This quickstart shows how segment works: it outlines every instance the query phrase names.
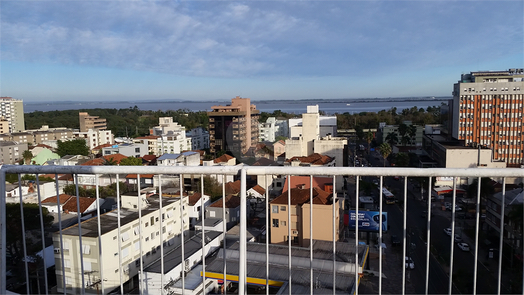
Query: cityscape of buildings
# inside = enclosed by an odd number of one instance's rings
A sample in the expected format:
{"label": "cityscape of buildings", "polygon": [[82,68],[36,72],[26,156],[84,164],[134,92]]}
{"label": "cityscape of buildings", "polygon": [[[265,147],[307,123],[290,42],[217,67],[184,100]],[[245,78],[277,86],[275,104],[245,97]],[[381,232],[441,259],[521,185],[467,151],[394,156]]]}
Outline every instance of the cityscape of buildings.
{"label": "cityscape of buildings", "polygon": [[[349,234],[349,210],[354,210],[354,191],[355,179],[347,176],[319,177],[279,175],[249,178],[247,208],[241,208],[239,178],[235,175],[212,175],[203,182],[221,191],[215,196],[201,190],[203,176],[189,173],[178,175],[101,174],[59,175],[47,175],[53,182],[42,183],[37,193],[29,180],[6,185],[6,202],[38,203],[56,217],[54,227],[60,226],[61,231],[50,232],[56,292],[70,294],[84,293],[101,294],[134,292],[138,287],[143,294],[178,293],[182,291],[181,279],[185,278],[185,294],[211,293],[221,289],[221,279],[222,263],[234,260],[239,251],[239,224],[242,210],[246,210],[249,221],[247,259],[253,268],[252,279],[266,280],[265,265],[259,256],[266,249],[262,243],[269,242],[271,263],[276,271],[271,273],[271,287],[284,292],[289,286],[281,283],[289,279],[276,270],[287,267],[281,247],[291,243],[296,254],[290,258],[296,266],[308,262],[309,249],[325,254],[331,242],[337,245],[336,258],[319,255],[312,264],[317,277],[316,286],[322,291],[334,289],[346,293],[352,293],[358,285],[353,275],[363,270],[367,259],[371,259],[370,237],[366,232],[354,237]],[[389,155],[408,154],[413,155],[412,166],[422,168],[487,168],[524,169],[524,69],[506,70],[464,73],[453,87],[453,99],[441,110],[446,123],[421,125],[407,120],[399,125],[388,125],[382,122],[367,131],[371,138],[358,138],[357,130],[338,130],[336,116],[323,116],[317,105],[304,105],[304,113],[298,118],[289,119],[272,117],[260,123],[260,112],[249,98],[235,97],[228,106],[213,106],[208,113],[209,130],[199,127],[188,130],[170,117],[160,117],[158,125],[150,128],[149,134],[132,138],[115,138],[107,126],[106,119],[79,112],[80,130],[66,127],[25,130],[22,101],[9,97],[0,98],[0,159],[4,165],[80,165],[89,166],[118,165],[127,158],[139,159],[143,166],[243,166],[337,167],[366,166],[382,169],[396,162],[388,159]],[[511,210],[502,211],[501,206],[523,205],[523,176],[503,179],[493,177],[488,184],[495,189],[482,197],[485,236],[500,232],[505,219],[505,241],[514,253],[523,253],[522,226],[509,217]],[[95,199],[69,195],[66,191],[73,182],[86,190],[113,186],[118,180],[133,190],[123,193],[104,196],[103,202],[95,203]],[[448,187],[458,185],[463,195],[476,179],[461,179],[457,184],[452,176],[436,178],[432,193],[445,212],[448,206],[443,196],[449,197]],[[68,155],[61,157],[56,152],[58,141],[64,142],[84,139],[90,155]],[[368,199],[361,199],[361,210],[377,210],[377,193],[362,185],[361,189]],[[329,262],[335,258],[341,274],[335,283],[324,273],[323,264]],[[309,292],[309,283],[300,282],[300,269],[293,275],[294,293]],[[469,196],[463,196],[465,214],[478,203]],[[348,241],[356,238],[364,241],[362,247],[350,249]],[[498,189],[502,184],[511,186],[504,194]],[[204,271],[202,258],[212,256]],[[374,189],[377,179],[364,179]],[[394,187],[400,182],[392,179],[388,186]],[[354,261],[356,251],[364,260]],[[206,272],[206,282],[202,281],[200,272]],[[386,146],[392,149],[387,153],[382,151]],[[31,157],[26,158],[25,151],[31,151]]]}

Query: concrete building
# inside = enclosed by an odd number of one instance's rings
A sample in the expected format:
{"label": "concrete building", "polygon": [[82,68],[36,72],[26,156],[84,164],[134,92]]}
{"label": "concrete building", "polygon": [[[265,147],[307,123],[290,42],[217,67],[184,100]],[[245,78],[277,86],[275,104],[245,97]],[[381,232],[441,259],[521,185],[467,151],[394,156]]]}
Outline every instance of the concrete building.
{"label": "concrete building", "polygon": [[145,144],[135,143],[131,144],[125,143],[124,144],[114,145],[114,146],[102,148],[102,155],[104,156],[116,154],[121,154],[127,157],[141,157],[148,154],[148,146]]}
{"label": "concrete building", "polygon": [[288,120],[284,119],[283,120],[273,117],[269,117],[265,123],[259,123],[259,141],[267,141],[272,142],[276,141],[276,137],[280,136],[289,137],[289,133]]}
{"label": "concrete building", "polygon": [[9,121],[6,119],[0,119],[0,134],[6,134],[10,133],[9,125]]}
{"label": "concrete building", "polygon": [[[101,232],[99,236],[97,219],[93,218],[81,223],[82,237],[80,241],[78,226],[67,228],[62,232],[62,243],[58,233],[53,234],[53,242],[55,249],[55,259],[57,282],[57,291],[61,293],[76,294],[81,293],[82,283],[84,283],[85,292],[93,294],[107,294],[120,286],[120,279],[125,283],[125,288],[129,290],[134,287],[132,278],[139,273],[141,262],[145,267],[160,258],[160,245],[164,245],[164,252],[173,249],[180,244],[182,232],[188,238],[187,234],[189,221],[187,214],[181,215],[181,206],[187,206],[187,198],[183,197],[183,205],[178,198],[163,198],[162,202],[163,208],[160,212],[158,196],[152,196],[146,199],[146,195],[140,195],[141,209],[141,220],[139,220],[138,203],[140,199],[136,195],[122,196],[122,207],[120,211],[120,221],[118,221],[118,214],[117,210],[101,215]],[[81,276],[81,263],[83,263],[84,277]],[[61,271],[65,270],[64,278]],[[120,231],[117,227],[120,222]]]}
{"label": "concrete building", "polygon": [[114,137],[111,130],[90,129],[86,131],[73,131],[73,138],[81,138],[85,140],[86,144],[89,148],[91,150],[101,145],[108,144],[112,144],[115,142]]}
{"label": "concrete building", "polygon": [[[219,199],[214,202],[205,209],[205,219],[210,218],[225,218],[227,229],[229,229],[235,225],[239,222],[240,214],[240,197],[232,195],[228,195],[224,198]],[[225,215],[223,209],[224,204],[223,203],[225,200]]]}
{"label": "concrete building", "polygon": [[25,129],[24,113],[23,108],[23,101],[21,100],[14,99],[11,97],[0,97],[0,115],[3,119],[8,121],[9,125],[9,133],[24,131]]}
{"label": "concrete building", "polygon": [[100,118],[98,117],[100,116],[91,116],[86,112],[79,112],[80,133],[81,132],[86,132],[91,129],[98,130],[106,130],[107,128],[107,124],[106,119]]}
{"label": "concrete building", "polygon": [[[322,116],[318,115],[318,133],[320,137],[324,137],[328,135],[337,136],[337,116]],[[293,118],[289,120],[289,134],[288,132],[290,138],[296,137],[300,137],[303,133],[303,118]],[[318,113],[318,104],[313,106],[308,106],[307,112]]]}
{"label": "concrete building", "polygon": [[524,78],[524,69],[510,69],[506,71],[489,71],[473,72],[462,75],[460,81],[454,85],[450,110],[451,116],[451,136],[456,139],[464,141],[465,146],[483,146],[493,150],[493,159],[505,161],[508,167],[519,167],[524,164],[524,129],[523,125]]}
{"label": "concrete building", "polygon": [[[291,188],[291,202],[288,206],[288,192],[282,194],[270,202],[270,240],[271,244],[287,244],[289,236],[289,227],[291,227],[291,237],[292,245],[303,247],[309,247],[311,240],[338,241],[339,223],[339,205],[337,200],[335,204],[335,215],[333,219],[333,195],[317,187],[313,187],[313,193],[312,204],[310,202],[310,189],[295,188]],[[310,212],[311,206],[313,206],[313,231],[312,236],[310,230]],[[333,222],[335,225],[335,237],[333,237]],[[289,212],[291,215],[291,220],[289,220]]]}
{"label": "concrete building", "polygon": [[[500,192],[488,197],[486,204],[486,223],[489,227],[489,231],[493,232],[495,236],[500,236],[502,214],[504,214],[504,232],[503,236],[505,244],[509,245],[510,247],[514,249],[514,253],[522,253],[522,224],[519,224],[518,220],[510,218],[514,210],[522,211],[522,207],[524,202],[524,193],[522,188],[511,190],[504,193]],[[505,198],[504,203],[504,209],[502,206],[502,199]]]}
{"label": "concrete building", "polygon": [[232,99],[231,104],[227,106],[212,106],[212,111],[207,113],[209,117],[210,147],[210,153],[216,153],[222,150],[233,152],[238,157],[242,156],[252,146],[257,144],[259,137],[258,123],[259,117],[259,112],[254,105],[250,104],[250,99],[238,97]]}
{"label": "concrete building", "polygon": [[189,210],[190,228],[193,229],[195,225],[196,224],[200,221],[201,221],[202,212],[204,212],[205,208],[209,206],[211,202],[211,200],[210,196],[203,194],[197,192],[190,196],[189,195],[188,202]]}
{"label": "concrete building", "polygon": [[186,132],[186,137],[191,140],[191,150],[201,150],[206,149],[210,147],[209,136],[209,131],[208,131],[201,127],[197,127],[197,128],[190,129],[192,130]]}
{"label": "concrete building", "polygon": [[164,154],[157,159],[157,165],[160,166],[200,166],[200,154],[196,152],[188,151],[190,152],[183,152],[179,154]]}
{"label": "concrete building", "polygon": [[[151,136],[147,137],[137,138],[144,141],[148,140],[148,146],[156,144],[153,153],[155,155],[160,156],[166,153],[178,154],[184,151],[191,150],[192,148],[191,138],[186,137],[185,127],[180,125],[176,122],[173,122],[173,117],[161,117],[159,120],[159,126],[153,127],[150,131]],[[156,136],[156,140],[152,136]]]}
{"label": "concrete building", "polygon": [[0,164],[15,164],[19,162],[23,157],[23,152],[28,149],[27,143],[19,143],[12,141],[0,141]]}
{"label": "concrete building", "polygon": [[146,144],[148,147],[148,154],[158,156],[158,146],[157,142],[160,137],[161,136],[149,135],[147,136],[137,137],[133,139],[133,142],[136,143]]}

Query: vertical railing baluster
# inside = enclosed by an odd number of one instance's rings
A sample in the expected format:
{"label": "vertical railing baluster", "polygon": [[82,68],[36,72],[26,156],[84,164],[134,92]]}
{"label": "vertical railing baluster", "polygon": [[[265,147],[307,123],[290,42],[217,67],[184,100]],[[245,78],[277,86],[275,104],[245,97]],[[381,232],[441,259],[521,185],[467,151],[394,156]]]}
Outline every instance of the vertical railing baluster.
{"label": "vertical railing baluster", "polygon": [[[45,236],[44,225],[42,208],[41,201],[40,187],[39,178],[39,174],[34,174],[36,175],[37,195],[39,211],[40,221],[42,240],[42,251],[43,263],[45,286],[45,294],[47,295],[48,293],[48,279],[46,266],[47,264],[47,254],[46,256]],[[39,271],[39,267],[37,265],[37,272]]]}
{"label": "vertical railing baluster", "polygon": [[[119,174],[116,174],[116,183],[117,205],[117,233],[118,245],[118,249],[122,249],[122,247],[121,242],[122,244],[121,235],[121,214],[120,216],[121,209],[121,202],[120,189]],[[118,251],[118,259],[119,263],[118,268],[119,271],[120,289],[121,294],[124,294],[123,285],[122,259],[121,255],[121,251],[122,250]],[[141,203],[140,192],[139,190],[137,199],[139,204]]]}
{"label": "vertical railing baluster", "polygon": [[477,194],[476,215],[476,230],[475,239],[474,270],[473,294],[477,294],[477,278],[478,260],[478,256],[479,234],[479,229],[480,231],[479,224],[480,210],[481,188],[481,177],[478,178],[477,190]]}
{"label": "vertical railing baluster", "polygon": [[7,219],[6,218],[6,185],[6,175],[5,170],[0,168],[0,242],[1,240],[0,248],[0,294],[6,294],[7,285],[6,280],[1,278],[6,278],[7,272],[7,265],[6,260],[7,255],[6,246],[7,246],[6,239],[7,237],[6,232],[7,228],[6,223]]}
{"label": "vertical railing baluster", "polygon": [[404,196],[403,217],[403,252],[402,256],[404,260],[403,266],[402,269],[402,294],[405,295],[406,273],[405,261],[406,253],[406,242],[407,238],[406,236],[407,232],[406,227],[407,229],[407,205],[408,201],[407,194],[407,190],[408,178],[404,176]]}
{"label": "vertical railing baluster", "polygon": [[246,267],[247,267],[246,263],[247,257],[246,252],[247,244],[247,228],[246,211],[247,207],[246,198],[246,169],[242,167],[241,171],[241,175],[240,208],[240,239],[239,243],[240,248],[239,267],[239,290],[238,294],[246,295]]}
{"label": "vertical railing baluster", "polygon": [[81,293],[85,295],[85,281],[84,274],[83,251],[84,249],[82,241],[82,233],[81,214],[79,200],[79,193],[78,174],[74,174],[75,187],[76,191],[77,214],[78,229],[79,241],[80,264],[81,268],[80,267],[81,281],[82,282],[81,289]]}
{"label": "vertical railing baluster", "polygon": [[378,243],[379,255],[379,294],[382,294],[382,242],[382,238],[383,233],[382,228],[382,223],[383,197],[383,190],[382,192],[383,184],[383,176],[380,176],[380,181],[379,202],[379,239]]}
{"label": "vertical railing baluster", "polygon": [[[497,290],[497,294],[500,295],[501,293],[501,289],[502,267],[502,260],[503,248],[504,244],[503,241],[504,237],[505,213],[505,209],[506,187],[506,179],[504,176],[502,186],[501,210],[501,215],[500,213],[501,218],[500,222],[499,251],[498,275]],[[513,257],[510,259],[514,259]],[[524,280],[523,283],[524,285]]]}
{"label": "vertical railing baluster", "polygon": [[[222,234],[223,248],[223,278],[224,294],[227,294],[227,272],[226,253],[226,240],[227,224],[225,216],[226,216],[225,199],[226,198],[225,189],[226,178],[224,174],[222,176],[222,208],[223,230]],[[266,233],[266,239],[267,237],[267,231]]]}
{"label": "vertical railing baluster", "polygon": [[292,263],[291,254],[291,205],[291,179],[289,174],[288,177],[288,217],[287,221],[288,233],[288,289],[289,295],[291,295],[292,289],[292,276],[291,267]]}
{"label": "vertical railing baluster", "polygon": [[[205,294],[205,277],[206,279],[205,270],[205,233],[204,229],[205,225],[205,217],[202,213],[202,226],[201,231],[202,237],[201,237],[202,257],[202,281],[203,289],[202,294]],[[201,199],[200,197],[201,205],[201,212],[204,212],[203,211],[204,205],[203,207],[202,201],[204,197],[204,177],[202,173],[201,176]]]}
{"label": "vertical railing baluster", "polygon": [[[138,200],[138,204],[139,230],[138,228],[139,236],[139,258],[140,262],[139,279],[139,293],[143,295],[145,287],[144,284],[144,279],[143,275],[144,273],[144,269],[143,271],[144,265],[143,256],[144,254],[142,244],[143,246],[143,237],[142,232],[143,234],[142,225],[142,202]],[[137,175],[137,183],[139,178],[138,173]],[[161,187],[161,183],[159,180],[159,184]],[[140,192],[138,192],[138,196],[140,196]],[[140,197],[137,198],[140,200]],[[117,188],[119,187],[118,185]]]}
{"label": "vertical railing baluster", "polygon": [[183,183],[183,174],[179,175],[180,197],[180,206],[181,238],[181,251],[182,273],[182,294],[185,294],[185,244],[184,246],[185,240],[184,223],[183,216],[184,212],[183,199],[184,184]]}
{"label": "vertical railing baluster", "polygon": [[27,250],[25,231],[25,225],[23,205],[22,190],[21,186],[22,186],[21,176],[19,172],[18,177],[19,201],[20,201],[21,225],[22,229],[21,230],[22,235],[23,253],[23,257],[25,269],[26,279],[26,288],[27,294],[31,294],[30,290],[29,277]]}
{"label": "vertical railing baluster", "polygon": [[451,224],[452,234],[451,233],[450,264],[449,277],[448,294],[450,295],[452,294],[453,280],[453,271],[454,253],[455,233],[455,229],[456,221],[455,223],[456,207],[455,209],[456,203],[456,177],[453,177],[453,183],[452,204],[452,220]]}
{"label": "vertical railing baluster", "polygon": [[269,184],[268,176],[266,173],[265,178],[265,203],[266,209],[265,207],[266,213],[265,211],[266,217],[266,231],[265,235],[266,241],[265,245],[266,247],[266,295],[269,295],[269,229],[270,231],[269,224],[269,217],[270,219],[269,210],[269,200],[268,202],[269,196],[268,192],[269,190]]}
{"label": "vertical railing baluster", "polygon": [[[163,211],[163,203],[162,184],[161,175],[158,175],[159,183],[159,209],[160,231],[160,256],[161,278],[160,276],[161,284],[161,295],[165,294],[164,293],[164,284],[165,280],[164,267],[164,240],[163,219],[164,214]],[[139,183],[138,181],[139,185],[140,187],[140,181]]]}
{"label": "vertical railing baluster", "polygon": [[314,291],[313,282],[314,278],[313,267],[313,241],[314,243],[313,236],[313,175],[310,175],[310,187],[309,191],[310,195],[310,238],[309,242],[310,254],[310,294],[313,295],[313,289]]}
{"label": "vertical railing baluster", "polygon": [[61,262],[62,278],[63,290],[63,294],[66,294],[66,286],[65,271],[64,252],[63,254],[64,248],[63,238],[62,227],[61,217],[62,213],[60,203],[60,198],[58,178],[58,174],[55,174],[55,185],[56,191],[57,205],[59,233],[59,237]]}
{"label": "vertical railing baluster", "polygon": [[[99,185],[99,175],[95,174],[96,197],[97,218],[98,238],[98,242],[99,272],[101,288],[102,290],[102,294],[104,294],[105,287],[104,282],[103,269],[103,265],[102,238],[101,222],[100,218],[101,218],[100,206]],[[98,292],[98,287],[97,288],[97,294]],[[97,286],[98,286],[98,282],[97,281]]]}
{"label": "vertical railing baluster", "polygon": [[425,295],[428,295],[429,289],[429,272],[430,250],[430,234],[431,230],[430,226],[431,216],[431,199],[432,181],[432,177],[428,177],[428,194],[427,199],[428,209],[427,230],[427,234],[426,265],[426,272],[425,291]]}
{"label": "vertical railing baluster", "polygon": [[[360,280],[358,253],[359,251],[359,231],[358,227],[359,223],[358,224],[359,204],[359,177],[355,176],[356,181],[356,185],[355,200],[356,200],[355,207],[355,284],[354,282],[355,288],[355,295],[358,295],[358,291]],[[349,223],[351,223],[351,217],[349,213]],[[362,268],[362,272],[363,272],[365,265],[363,265]]]}
{"label": "vertical railing baluster", "polygon": [[[337,235],[336,228],[336,223],[335,219],[336,215],[335,209],[337,197],[336,186],[336,177],[337,176],[333,175],[333,183],[332,204],[332,216],[333,216],[332,220],[333,231],[332,229],[333,245],[333,291],[333,295],[337,294],[336,293],[336,233]],[[313,204],[310,205],[313,206]]]}

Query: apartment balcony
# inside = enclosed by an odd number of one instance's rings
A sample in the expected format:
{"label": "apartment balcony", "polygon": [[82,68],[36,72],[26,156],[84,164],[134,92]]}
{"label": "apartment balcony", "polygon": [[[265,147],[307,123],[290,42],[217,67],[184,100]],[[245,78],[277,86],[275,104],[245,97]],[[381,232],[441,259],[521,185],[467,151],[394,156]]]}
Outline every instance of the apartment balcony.
{"label": "apartment balcony", "polygon": [[[474,218],[466,229],[464,220],[458,219],[456,189],[450,198],[452,211],[443,211],[438,200],[431,203],[431,186],[435,178],[453,178],[453,184],[461,183],[458,178],[479,179],[488,177],[500,179],[505,184],[507,179],[524,178],[524,169],[469,169],[353,167],[229,166],[192,167],[176,166],[53,166],[3,165],[0,169],[0,240],[0,295],[10,291],[27,294],[37,293],[92,294],[125,293],[154,294],[216,294],[224,285],[229,294],[263,293],[296,294],[370,294],[374,293],[417,294],[466,294],[522,293],[522,275],[510,277],[523,269],[516,259],[510,267],[503,256],[504,251],[493,252],[490,259],[484,244],[484,224],[481,219],[480,193],[469,197],[476,200]],[[341,178],[347,185],[333,195],[340,206],[326,205],[328,216],[340,216],[340,224],[336,225],[333,217],[329,240],[299,241],[310,246],[298,247],[295,239],[287,239],[284,245],[272,245],[264,233],[260,242],[247,242],[253,219],[248,217],[248,178],[256,179],[269,189],[274,178],[297,175],[307,176],[312,185],[314,177],[329,177],[334,188]],[[71,175],[67,184],[77,184],[78,175],[92,174],[97,178],[112,174],[112,180],[120,181],[120,175],[137,174],[138,184],[141,175],[152,174],[157,181],[175,176],[181,181],[173,187],[158,187],[154,196],[134,191],[136,199],[121,192],[117,185],[114,209],[102,213],[99,206],[89,217],[63,213],[58,199],[56,204],[42,204],[43,197],[62,195],[63,175]],[[183,175],[193,175],[201,180],[204,176],[220,177],[236,177],[240,180],[238,240],[224,243],[228,215],[220,214],[215,217],[222,224],[211,229],[204,226],[194,232],[185,230],[190,208],[186,202],[188,195],[184,188]],[[6,175],[20,177],[26,174],[55,175],[56,194],[38,179],[32,196],[21,196],[17,201],[7,195]],[[287,236],[315,237],[315,232],[325,231],[315,223],[315,213],[311,209],[308,222],[295,229],[287,226]],[[262,231],[272,232],[274,225],[270,203],[273,198],[267,190],[260,202],[263,206]],[[365,211],[359,201],[372,180],[378,180],[372,211]],[[388,205],[383,201],[382,186],[392,186],[398,202]],[[465,252],[442,230],[449,227],[451,237],[457,235],[469,244],[470,250]],[[54,227],[49,227],[42,214],[45,210],[57,212]],[[366,227],[376,218],[366,219],[369,212],[378,217],[377,230]],[[36,258],[35,253],[50,246],[52,255]],[[138,202],[135,209],[124,209],[124,199]],[[33,199],[34,207],[5,205],[21,201],[26,203]],[[99,201],[104,188],[96,185],[94,199]],[[291,181],[287,186],[288,208],[291,202]],[[41,270],[51,264],[56,264],[54,273]],[[429,186],[421,192],[415,180]],[[290,225],[292,211],[288,209],[286,222]],[[501,243],[490,247],[502,249],[508,245]],[[206,211],[202,218],[202,225],[209,218]],[[399,243],[391,243],[394,234],[399,238]],[[21,212],[18,220],[13,210],[18,208]],[[52,235],[54,244],[45,243]],[[198,193],[207,188],[197,185]],[[76,206],[80,208],[80,199],[76,198]],[[112,257],[105,261],[96,257]],[[75,243],[65,243],[75,237]],[[165,226],[170,219],[173,226]]]}

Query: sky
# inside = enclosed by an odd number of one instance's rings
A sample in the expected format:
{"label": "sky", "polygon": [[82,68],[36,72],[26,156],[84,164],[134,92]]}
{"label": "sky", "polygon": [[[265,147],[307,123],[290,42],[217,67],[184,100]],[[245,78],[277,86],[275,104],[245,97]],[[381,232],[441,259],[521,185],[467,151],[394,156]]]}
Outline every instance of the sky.
{"label": "sky", "polygon": [[30,101],[60,101],[153,100],[164,99],[202,101],[211,100],[228,100],[236,96],[247,97],[253,100],[370,98],[382,97],[451,96],[452,88],[462,74],[480,70],[501,70],[524,67],[524,0],[506,0],[376,1],[372,0],[350,1],[77,1],[2,1],[0,5],[0,95]]}

